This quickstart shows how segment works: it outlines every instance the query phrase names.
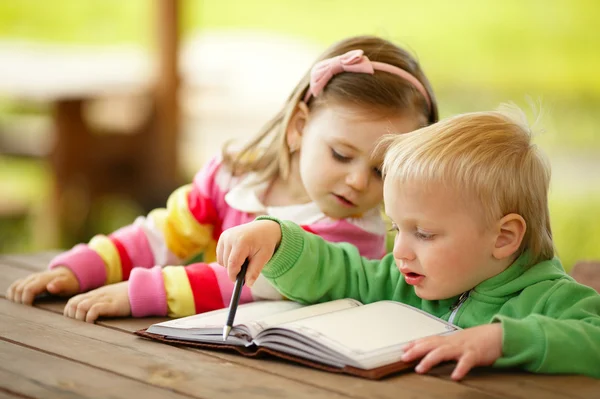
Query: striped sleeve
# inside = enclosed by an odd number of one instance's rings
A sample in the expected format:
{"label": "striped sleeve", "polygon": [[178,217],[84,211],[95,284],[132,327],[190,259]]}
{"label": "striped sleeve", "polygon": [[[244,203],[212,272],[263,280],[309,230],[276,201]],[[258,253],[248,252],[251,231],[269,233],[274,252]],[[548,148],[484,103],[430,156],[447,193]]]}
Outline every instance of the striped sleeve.
{"label": "striped sleeve", "polygon": [[[168,266],[162,269],[158,268],[134,270],[129,285],[129,298],[133,317],[160,316],[181,317],[223,308],[228,305],[233,291],[233,283],[227,278],[226,269],[216,264],[197,263],[186,266]],[[252,293],[248,287],[244,285],[239,303],[247,303],[253,301]]]}
{"label": "striped sleeve", "polygon": [[216,244],[221,231],[221,222],[214,203],[219,198],[210,198],[214,194],[223,194],[218,189],[206,190],[217,185],[213,180],[220,167],[220,160],[215,158],[202,169],[194,179],[194,183],[183,186],[173,192],[167,202],[167,207],[153,210],[145,217],[139,217],[133,224],[120,229],[109,235],[97,235],[87,244],[81,244],[53,259],[50,264],[50,268],[64,266],[72,270],[80,283],[81,291],[86,291],[107,284],[128,280],[133,269],[138,267],[149,268],[155,265],[181,264],[185,260],[202,252],[206,253],[205,260],[214,260]]}

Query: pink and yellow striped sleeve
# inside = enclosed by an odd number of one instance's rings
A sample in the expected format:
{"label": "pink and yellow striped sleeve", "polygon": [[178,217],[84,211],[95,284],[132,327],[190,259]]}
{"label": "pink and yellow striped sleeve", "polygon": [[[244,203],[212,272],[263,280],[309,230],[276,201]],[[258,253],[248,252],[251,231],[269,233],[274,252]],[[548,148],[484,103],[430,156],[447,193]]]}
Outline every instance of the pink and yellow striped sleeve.
{"label": "pink and yellow striped sleeve", "polygon": [[[158,316],[181,317],[223,308],[227,306],[231,297],[233,289],[233,283],[229,280],[225,269],[217,264],[196,263],[186,266],[168,266],[162,269],[157,267],[150,269],[135,269],[132,274],[129,286],[129,298],[133,317]],[[254,300],[250,289],[244,285],[239,303],[246,303]]]}
{"label": "pink and yellow striped sleeve", "polygon": [[79,244],[72,249],[59,255],[51,261],[49,268],[64,266],[72,270],[79,282],[81,291],[86,291],[107,284],[128,280],[133,269],[138,267],[149,268],[155,265],[181,264],[184,260],[205,251],[205,260],[214,260],[216,243],[221,231],[221,223],[211,195],[220,191],[210,191],[205,189],[215,184],[213,180],[221,164],[218,159],[214,159],[198,173],[193,184],[183,186],[173,192],[167,202],[167,207],[153,210],[145,217],[139,217],[133,224],[120,229],[109,235],[97,235],[87,244]]}

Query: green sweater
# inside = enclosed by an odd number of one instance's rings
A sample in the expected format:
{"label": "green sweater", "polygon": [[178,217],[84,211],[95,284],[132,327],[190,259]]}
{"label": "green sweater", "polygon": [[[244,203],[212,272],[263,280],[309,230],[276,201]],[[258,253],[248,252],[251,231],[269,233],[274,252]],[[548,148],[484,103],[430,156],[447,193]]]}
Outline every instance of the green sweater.
{"label": "green sweater", "polygon": [[382,300],[394,300],[411,305],[464,328],[495,322],[501,323],[503,330],[503,355],[494,363],[495,367],[518,367],[532,372],[549,373],[578,373],[600,378],[600,295],[590,288],[577,283],[565,273],[559,261],[555,259],[528,266],[527,254],[522,255],[505,271],[481,283],[464,295],[444,300],[423,300],[416,295],[413,287],[406,284],[390,253],[380,260],[362,258],[355,247],[349,244],[335,244],[327,242],[318,236],[306,232],[293,223],[268,217],[259,217],[279,222],[282,232],[282,240],[277,250],[262,272],[284,296],[302,303],[315,303],[350,297],[366,303]]}

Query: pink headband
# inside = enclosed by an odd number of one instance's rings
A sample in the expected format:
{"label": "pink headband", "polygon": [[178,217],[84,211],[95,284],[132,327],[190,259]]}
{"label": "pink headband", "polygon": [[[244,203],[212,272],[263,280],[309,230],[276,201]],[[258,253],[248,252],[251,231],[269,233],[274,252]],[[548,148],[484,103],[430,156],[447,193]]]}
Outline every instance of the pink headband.
{"label": "pink headband", "polygon": [[345,72],[373,74],[375,70],[387,72],[398,76],[404,79],[413,85],[425,98],[430,110],[431,104],[430,99],[425,88],[420,81],[407,71],[392,65],[385,63],[371,61],[364,54],[363,50],[358,49],[349,51],[342,55],[323,60],[315,64],[311,71],[311,75],[309,88],[304,98],[304,102],[307,102],[311,96],[317,97],[322,91],[332,77],[340,73]]}

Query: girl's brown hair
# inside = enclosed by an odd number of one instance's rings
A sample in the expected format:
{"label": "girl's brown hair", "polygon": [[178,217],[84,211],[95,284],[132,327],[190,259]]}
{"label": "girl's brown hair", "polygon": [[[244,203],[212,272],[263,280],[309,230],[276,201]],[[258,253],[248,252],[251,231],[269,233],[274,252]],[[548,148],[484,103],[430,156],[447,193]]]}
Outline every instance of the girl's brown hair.
{"label": "girl's brown hair", "polygon": [[[375,36],[358,36],[339,41],[326,50],[315,62],[344,54],[351,50],[361,49],[370,60],[390,64],[409,72],[423,84],[430,98],[431,108],[423,96],[412,84],[398,76],[386,72],[376,71],[373,75],[360,73],[342,73],[335,76],[330,80],[324,90],[317,98],[311,97],[308,102],[309,111],[328,104],[339,103],[359,106],[373,111],[375,115],[402,114],[413,114],[420,115],[421,125],[425,126],[438,121],[437,103],[430,84],[416,59],[405,50],[386,40]],[[237,175],[255,171],[260,175],[259,182],[271,180],[278,176],[287,179],[289,173],[290,153],[286,138],[286,131],[290,120],[308,90],[310,78],[310,69],[301,79],[278,114],[266,124],[256,137],[250,141],[238,151],[231,151],[229,144],[223,147],[223,162]]]}

